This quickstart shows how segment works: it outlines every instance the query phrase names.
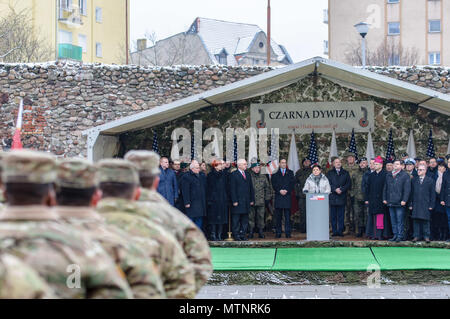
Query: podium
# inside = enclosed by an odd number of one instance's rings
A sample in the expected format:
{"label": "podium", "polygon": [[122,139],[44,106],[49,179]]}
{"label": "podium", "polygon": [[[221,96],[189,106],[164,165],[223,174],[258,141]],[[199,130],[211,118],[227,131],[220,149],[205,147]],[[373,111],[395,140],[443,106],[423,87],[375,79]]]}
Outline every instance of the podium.
{"label": "podium", "polygon": [[306,221],[307,241],[329,241],[329,194],[311,193],[306,193]]}

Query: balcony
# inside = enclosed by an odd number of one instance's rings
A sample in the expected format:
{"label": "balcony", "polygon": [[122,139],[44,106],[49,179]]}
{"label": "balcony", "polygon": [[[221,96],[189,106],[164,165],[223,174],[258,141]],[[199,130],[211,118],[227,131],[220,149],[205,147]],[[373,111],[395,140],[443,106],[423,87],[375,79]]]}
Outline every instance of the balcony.
{"label": "balcony", "polygon": [[72,44],[62,43],[63,44],[58,44],[58,59],[65,59],[78,61],[82,61],[82,47],[73,45]]}

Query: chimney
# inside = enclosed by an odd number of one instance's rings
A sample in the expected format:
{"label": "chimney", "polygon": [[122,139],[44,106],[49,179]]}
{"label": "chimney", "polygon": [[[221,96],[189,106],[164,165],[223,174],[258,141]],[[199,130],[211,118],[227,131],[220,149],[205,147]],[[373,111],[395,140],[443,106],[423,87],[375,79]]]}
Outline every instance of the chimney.
{"label": "chimney", "polygon": [[138,39],[137,42],[137,50],[140,51],[145,50],[147,47],[147,39],[143,38],[144,39]]}

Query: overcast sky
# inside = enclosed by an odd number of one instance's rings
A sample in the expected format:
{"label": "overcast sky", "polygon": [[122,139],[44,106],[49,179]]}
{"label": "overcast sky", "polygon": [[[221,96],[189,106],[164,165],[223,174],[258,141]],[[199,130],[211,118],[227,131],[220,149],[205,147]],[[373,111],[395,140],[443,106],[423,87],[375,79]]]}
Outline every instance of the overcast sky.
{"label": "overcast sky", "polygon": [[[266,32],[267,26],[267,0],[135,0],[131,0],[131,39],[133,43],[139,38],[143,38],[146,33],[155,32],[159,40],[180,32],[187,31],[196,17],[201,17],[243,23],[256,24]],[[327,25],[323,23],[323,10],[327,8],[328,0],[316,0],[312,1],[302,0],[271,0],[271,31],[273,39],[286,47],[295,63],[316,56],[323,56],[323,42],[328,36]]]}

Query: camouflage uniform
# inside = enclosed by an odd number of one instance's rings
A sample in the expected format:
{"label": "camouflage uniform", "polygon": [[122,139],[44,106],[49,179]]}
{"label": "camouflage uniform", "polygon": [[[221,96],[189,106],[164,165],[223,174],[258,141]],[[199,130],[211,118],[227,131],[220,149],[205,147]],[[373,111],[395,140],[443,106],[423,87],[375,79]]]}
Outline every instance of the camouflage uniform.
{"label": "camouflage uniform", "polygon": [[[349,172],[350,178],[352,182],[352,186],[349,192],[347,192],[347,202],[345,210],[345,215],[344,222],[346,230],[345,230],[344,234],[348,234],[350,232],[354,232],[356,227],[355,222],[355,212],[354,208],[355,202],[355,195],[359,192],[354,186],[353,188],[353,183],[355,179],[355,175],[359,172],[359,165],[355,163],[351,166],[346,163],[341,167]],[[353,152],[345,155],[348,156],[354,156]]]}
{"label": "camouflage uniform", "polygon": [[354,196],[353,206],[353,210],[355,213],[354,217],[355,231],[359,234],[362,228],[365,228],[367,220],[366,206],[364,202],[364,195],[362,191],[362,181],[364,173],[369,169],[363,169],[359,168],[358,170],[354,172],[351,176],[352,182],[352,188]]}
{"label": "camouflage uniform", "polygon": [[[149,253],[150,256],[155,263],[162,279],[165,291],[168,298],[194,298],[196,293],[195,276],[194,270],[176,239],[168,232],[161,227],[143,217],[144,212],[139,212],[144,209],[139,203],[131,200],[119,198],[104,198],[97,204],[97,210],[105,219],[107,223],[117,226],[133,237],[133,240]],[[98,165],[100,182],[108,182],[129,183],[138,185],[139,179],[136,166],[131,161],[117,160],[101,160]]]}
{"label": "camouflage uniform", "polygon": [[295,192],[298,199],[299,210],[300,214],[299,219],[300,232],[305,234],[306,230],[306,195],[302,192],[307,179],[312,173],[312,168],[302,168],[296,172],[295,177],[296,182],[295,185]]}
{"label": "camouflage uniform", "polygon": [[252,235],[255,225],[255,217],[257,222],[257,228],[261,237],[265,224],[265,202],[271,200],[273,196],[273,192],[272,187],[268,180],[266,175],[261,173],[257,174],[250,169],[249,173],[251,177],[254,189],[255,199],[254,205],[250,207],[249,222],[249,230]]}
{"label": "camouflage uniform", "polygon": [[[185,215],[173,206],[162,196],[156,191],[144,188],[141,188],[141,195],[139,199],[140,204],[145,209],[137,211],[144,217],[148,219],[152,222],[162,227],[173,235],[183,249],[195,272],[196,288],[197,293],[207,281],[213,272],[212,259],[209,245],[202,231]],[[153,152],[147,151],[132,151],[126,154],[125,158],[133,163],[138,167],[140,175],[150,174],[154,176],[159,174],[159,155]]]}
{"label": "camouflage uniform", "polygon": [[[107,224],[99,214],[89,207],[85,207],[57,206],[54,210],[58,215],[62,221],[70,225],[91,238],[99,242],[105,250],[114,260],[126,277],[135,298],[145,299],[166,298],[161,279],[152,260],[148,258],[144,251],[135,245],[128,237],[126,233],[115,227]],[[96,176],[96,169],[89,161],[81,159],[72,159],[59,162],[57,170],[57,186],[74,189],[83,189],[96,188],[98,184]]]}
{"label": "camouflage uniform", "polygon": [[[112,260],[97,242],[93,242],[88,238],[82,235],[73,228],[60,223],[56,214],[46,206],[35,205],[27,206],[7,206],[0,215],[0,250],[18,256],[35,270],[53,289],[57,297],[66,298],[132,298],[132,294],[128,285]],[[9,152],[5,157],[3,165],[3,181],[11,183],[50,184],[54,182],[56,177],[55,162],[51,156],[45,153],[22,150]]]}
{"label": "camouflage uniform", "polygon": [[37,272],[33,270],[30,266],[26,264],[19,259],[12,255],[6,254],[0,254],[0,299],[52,299],[56,298],[53,291],[47,283],[41,278]]}

